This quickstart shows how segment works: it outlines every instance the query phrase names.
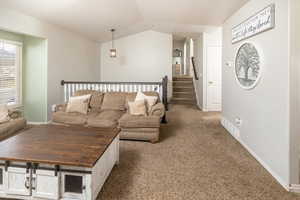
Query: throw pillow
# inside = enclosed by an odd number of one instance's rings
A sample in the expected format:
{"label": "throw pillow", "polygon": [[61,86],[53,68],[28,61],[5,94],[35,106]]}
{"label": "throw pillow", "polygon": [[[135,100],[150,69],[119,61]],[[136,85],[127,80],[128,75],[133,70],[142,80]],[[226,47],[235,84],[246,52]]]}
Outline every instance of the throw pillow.
{"label": "throw pillow", "polygon": [[9,115],[9,111],[6,105],[0,105],[0,123],[4,123],[9,121],[10,119]]}
{"label": "throw pillow", "polygon": [[129,102],[128,101],[129,110],[129,114],[134,115],[140,115],[147,116],[146,106],[145,105],[145,101],[143,100],[137,100],[139,101]]}
{"label": "throw pillow", "polygon": [[78,96],[74,97],[70,97],[69,101],[67,105],[66,112],[76,112],[84,114],[87,114],[89,106],[89,103],[91,95],[89,94],[90,95]]}
{"label": "throw pillow", "polygon": [[125,107],[126,101],[126,93],[122,92],[108,92],[106,93],[105,93],[103,101],[101,108],[103,110],[118,110],[122,111],[126,110],[126,105]]}
{"label": "throw pillow", "polygon": [[147,108],[147,111],[150,112],[150,111],[155,104],[157,103],[158,99],[158,97],[156,96],[148,96],[141,92],[138,92],[136,96],[135,101],[144,100],[146,104]]}

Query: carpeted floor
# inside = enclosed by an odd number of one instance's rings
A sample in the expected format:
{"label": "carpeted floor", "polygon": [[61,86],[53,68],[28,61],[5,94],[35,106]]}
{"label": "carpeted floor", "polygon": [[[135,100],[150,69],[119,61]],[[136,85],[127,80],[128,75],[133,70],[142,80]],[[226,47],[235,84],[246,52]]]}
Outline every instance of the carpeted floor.
{"label": "carpeted floor", "polygon": [[204,113],[190,106],[174,105],[168,113],[168,117],[169,123],[161,128],[161,141],[156,144],[141,142],[121,141],[120,151],[120,164],[114,168],[109,178],[105,184],[98,198],[100,200],[295,200],[300,199],[298,195],[286,192],[266,170],[235,140],[222,128],[219,122],[219,115],[216,113]]}

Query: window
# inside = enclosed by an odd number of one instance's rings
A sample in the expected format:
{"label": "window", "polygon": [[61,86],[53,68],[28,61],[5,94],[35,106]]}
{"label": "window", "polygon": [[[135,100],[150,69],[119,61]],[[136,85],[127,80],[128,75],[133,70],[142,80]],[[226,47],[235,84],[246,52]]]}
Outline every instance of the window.
{"label": "window", "polygon": [[22,44],[17,42],[2,40],[0,38],[0,104],[6,104],[10,106],[20,106],[22,103],[22,78],[21,74],[22,68],[22,64],[21,60],[22,56]]}

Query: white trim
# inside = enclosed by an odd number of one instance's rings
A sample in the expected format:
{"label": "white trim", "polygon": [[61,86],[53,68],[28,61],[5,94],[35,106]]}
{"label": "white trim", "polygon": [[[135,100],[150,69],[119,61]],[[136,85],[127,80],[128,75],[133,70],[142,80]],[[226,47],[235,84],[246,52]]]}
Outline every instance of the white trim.
{"label": "white trim", "polygon": [[19,66],[17,68],[17,75],[16,79],[17,83],[17,104],[14,104],[8,105],[8,108],[13,109],[24,106],[23,105],[23,80],[22,75],[23,77],[22,69],[23,71],[23,65],[22,61],[23,57],[23,43],[21,42],[9,40],[1,39],[0,37],[0,44],[1,42],[3,43],[15,45],[18,47],[17,50],[17,62]]}
{"label": "white trim", "polygon": [[30,121],[26,123],[29,125],[44,125],[51,124],[51,121],[45,122],[30,122]]}
{"label": "white trim", "polygon": [[221,118],[221,123],[224,128],[243,146],[263,167],[276,179],[278,183],[284,187],[287,191],[291,191],[290,185],[285,182],[278,174],[273,171],[271,167],[260,158],[248,145],[241,140],[237,133],[239,133],[239,129],[232,123],[223,116]]}
{"label": "white trim", "polygon": [[23,43],[21,42],[11,40],[1,39],[0,38],[0,42],[6,43],[19,46],[23,46]]}

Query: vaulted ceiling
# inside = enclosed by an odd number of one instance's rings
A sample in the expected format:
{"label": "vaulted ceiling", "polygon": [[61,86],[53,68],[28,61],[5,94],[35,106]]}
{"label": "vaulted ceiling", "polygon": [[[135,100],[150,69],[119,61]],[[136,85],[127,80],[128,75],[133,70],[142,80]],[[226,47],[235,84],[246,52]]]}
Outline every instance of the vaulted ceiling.
{"label": "vaulted ceiling", "polygon": [[11,8],[40,19],[66,28],[95,40],[104,41],[110,39],[110,35],[109,31],[112,27],[117,29],[116,35],[119,37],[139,32],[150,29],[165,32],[176,34],[193,33],[201,32],[214,26],[220,26],[224,21],[249,0],[1,0],[1,6]]}

